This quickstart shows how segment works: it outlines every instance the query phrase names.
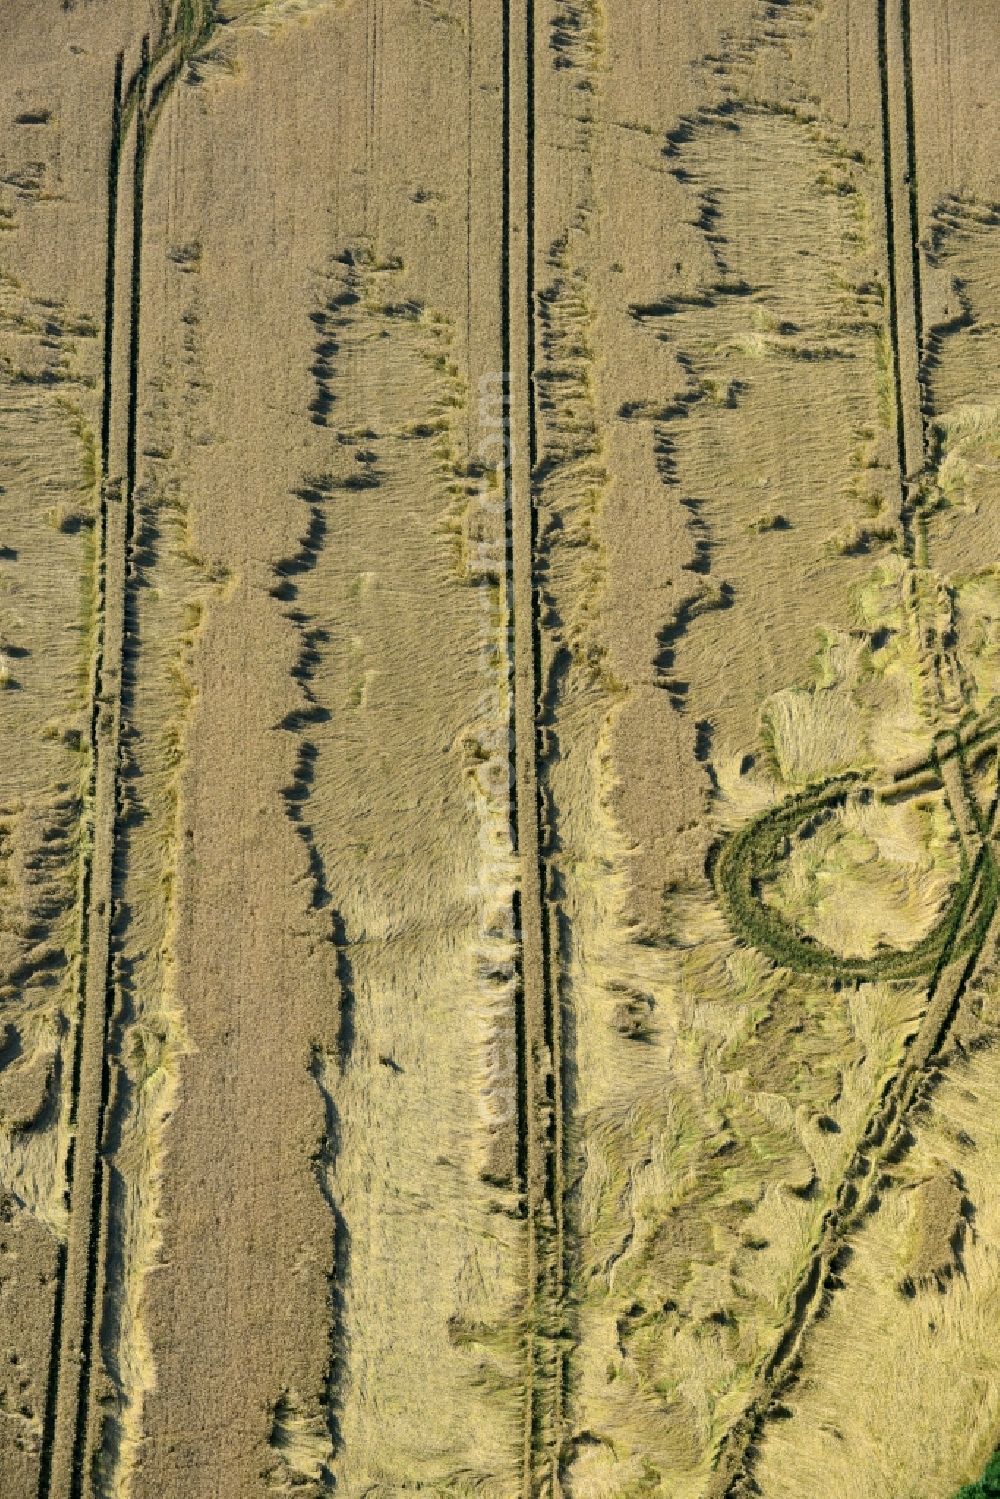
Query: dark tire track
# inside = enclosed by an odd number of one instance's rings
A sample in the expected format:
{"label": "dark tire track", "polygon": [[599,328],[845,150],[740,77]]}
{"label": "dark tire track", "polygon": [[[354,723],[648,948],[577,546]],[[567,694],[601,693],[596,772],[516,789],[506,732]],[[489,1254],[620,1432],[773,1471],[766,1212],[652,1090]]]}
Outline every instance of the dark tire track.
{"label": "dark tire track", "polygon": [[533,0],[505,0],[502,70],[503,156],[501,338],[511,400],[510,461],[505,487],[508,522],[508,583],[512,640],[512,827],[520,869],[520,889],[515,909],[520,959],[515,1013],[518,1109],[517,1173],[527,1228],[524,1322],[525,1373],[523,1495],[557,1495],[563,1373],[559,1329],[563,1295],[561,1026],[552,978],[553,927],[550,882],[544,851],[544,810],[539,771],[544,748],[539,712],[542,684],[539,588],[535,565],[538,531],[535,486],[537,459],[534,194],[535,20]]}
{"label": "dark tire track", "polygon": [[[60,1247],[50,1363],[38,1486],[39,1499],[76,1490],[77,1406],[85,1372],[86,1318],[74,1339],[73,1324],[80,1320],[80,1253],[73,1255],[73,1230],[81,1207],[79,1200],[94,1180],[97,1119],[80,1122],[81,1096],[86,1061],[90,1062],[96,1021],[102,1053],[107,1028],[103,1005],[93,1004],[89,958],[93,941],[91,915],[94,881],[96,812],[106,679],[114,670],[107,667],[108,560],[111,499],[118,494],[109,477],[112,415],[118,208],[125,100],[122,91],[124,55],[116,58],[107,180],[107,244],[105,277],[104,386],[102,401],[100,514],[97,559],[96,647],[91,686],[90,769],[87,803],[84,864],[81,877],[80,984],[74,1042],[69,1119],[71,1134],[66,1163],[66,1197],[70,1215],[69,1241]],[[79,1364],[77,1388],[68,1392],[64,1368]],[[84,1282],[91,1279],[91,1257],[84,1251]],[[93,1206],[92,1201],[85,1213],[89,1238]]]}
{"label": "dark tire track", "polygon": [[[995,800],[968,881],[966,898],[930,981],[926,1006],[918,1029],[905,1041],[900,1065],[884,1087],[830,1208],[823,1218],[820,1238],[792,1293],[791,1312],[779,1341],[757,1371],[756,1388],[744,1413],[722,1439],[716,1454],[716,1475],[708,1499],[734,1499],[757,1491],[752,1476],[755,1448],[772,1406],[797,1377],[803,1341],[839,1285],[838,1267],[851,1234],[859,1229],[874,1206],[884,1168],[906,1148],[909,1116],[933,1082],[932,1066],[946,1047],[965,992],[984,959],[988,962],[998,939],[997,891],[1000,874],[993,844],[997,832]],[[928,464],[926,408],[921,396],[923,329],[910,31],[909,0],[878,0],[877,19],[889,327],[892,352],[901,517],[905,551],[912,567],[926,566],[919,514],[920,487]],[[956,735],[956,753],[961,763],[964,747]]]}
{"label": "dark tire track", "polygon": [[[50,1364],[39,1473],[38,1499],[87,1499],[93,1492],[91,1472],[96,1341],[103,1294],[108,1179],[104,1155],[106,1122],[114,1085],[109,1033],[118,1007],[117,905],[122,827],[129,813],[123,796],[121,751],[122,689],[130,646],[134,574],[144,178],[152,114],[205,30],[203,25],[194,36],[181,35],[154,60],[148,34],[142,39],[139,61],[126,86],[124,53],[116,57],[108,163],[101,455],[101,492],[96,567],[96,644],[92,675],[89,785],[81,878],[80,977],[69,1112],[71,1135],[66,1164],[66,1194],[69,1213],[68,1241],[60,1250]],[[167,66],[150,91],[152,68],[165,56]],[[129,285],[122,328],[122,274]]]}
{"label": "dark tire track", "polygon": [[[982,931],[974,920],[972,950],[956,931],[933,979],[922,1023],[905,1045],[902,1064],[883,1089],[876,1108],[856,1146],[833,1203],[824,1216],[820,1238],[791,1296],[791,1313],[779,1341],[758,1370],[756,1390],[745,1411],[719,1445],[716,1483],[709,1489],[709,1499],[732,1499],[754,1492],[750,1475],[755,1445],[773,1404],[795,1379],[803,1340],[839,1285],[837,1271],[850,1235],[860,1228],[876,1202],[882,1170],[906,1148],[909,1114],[925,1093],[930,1081],[929,1069],[947,1043],[965,991],[978,970],[981,958],[996,946],[997,926],[994,894],[989,925]],[[978,909],[976,896],[985,886],[995,892],[999,873],[993,852],[984,843],[976,864],[967,909]]]}
{"label": "dark tire track", "polygon": [[894,376],[893,386],[897,457],[901,489],[901,521],[907,554],[913,556],[912,519],[906,481],[907,466],[904,407],[900,371],[900,340],[898,295],[896,273],[896,229],[891,168],[891,125],[890,88],[888,58],[887,0],[878,0],[878,52],[883,170],[883,208],[885,224],[888,303],[888,324]]}
{"label": "dark tire track", "polygon": [[[65,1191],[67,1205],[72,1211],[76,1171],[76,1143],[84,1037],[85,991],[85,961],[89,946],[89,914],[93,873],[93,823],[96,792],[99,714],[103,688],[104,664],[109,451],[111,423],[111,381],[116,275],[116,230],[122,133],[124,53],[118,53],[115,65],[106,193],[107,202],[102,406],[100,463],[101,473],[96,571],[95,608],[97,622],[95,652],[91,675],[89,741],[90,764],[85,815],[84,846],[80,882],[79,966],[70,1090],[69,1125],[71,1133],[67,1154]],[[52,1471],[59,1397],[68,1251],[66,1243],[59,1245],[52,1332],[40,1460],[38,1491],[39,1499],[48,1499],[52,1489]]]}

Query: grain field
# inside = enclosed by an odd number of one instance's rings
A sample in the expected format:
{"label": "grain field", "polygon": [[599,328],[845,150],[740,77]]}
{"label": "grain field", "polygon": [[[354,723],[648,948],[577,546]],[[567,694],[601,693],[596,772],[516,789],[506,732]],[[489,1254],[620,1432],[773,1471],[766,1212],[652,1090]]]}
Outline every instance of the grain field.
{"label": "grain field", "polygon": [[996,72],[1000,16],[980,0],[3,0],[0,4],[0,1499],[403,1499],[982,1499],[1000,1489],[1000,527],[1000,190]]}

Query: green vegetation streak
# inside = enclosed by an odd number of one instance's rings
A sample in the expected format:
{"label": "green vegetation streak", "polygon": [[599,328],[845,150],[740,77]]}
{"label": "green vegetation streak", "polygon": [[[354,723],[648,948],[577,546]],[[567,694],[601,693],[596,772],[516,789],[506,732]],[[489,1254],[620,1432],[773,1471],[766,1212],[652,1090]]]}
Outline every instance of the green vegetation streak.
{"label": "green vegetation streak", "polygon": [[1000,1499],[1000,1451],[990,1461],[982,1476],[978,1481],[962,1487],[954,1499]]}

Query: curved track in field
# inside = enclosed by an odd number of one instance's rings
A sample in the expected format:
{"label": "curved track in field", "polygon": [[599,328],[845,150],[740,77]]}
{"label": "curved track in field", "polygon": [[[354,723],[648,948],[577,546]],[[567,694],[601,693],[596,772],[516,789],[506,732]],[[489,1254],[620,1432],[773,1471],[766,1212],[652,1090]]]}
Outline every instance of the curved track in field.
{"label": "curved track in field", "polygon": [[[761,881],[780,864],[786,839],[810,817],[823,816],[871,782],[853,774],[801,792],[741,827],[715,848],[713,871],[719,901],[734,931],[780,965],[857,982],[927,979],[927,993],[919,1025],[905,1043],[900,1063],[883,1088],[790,1297],[788,1315],[778,1340],[757,1369],[750,1401],[717,1445],[711,1499],[739,1499],[754,1492],[754,1448],[770,1410],[794,1381],[804,1340],[837,1288],[839,1256],[869,1213],[884,1164],[906,1143],[908,1116],[928,1091],[930,1066],[946,1045],[965,992],[997,939],[1000,872],[995,851],[998,799],[984,813],[968,792],[964,766],[966,750],[994,742],[998,727],[990,716],[978,721],[961,714],[961,727],[942,731],[941,745],[924,763],[886,774],[881,790],[904,795],[909,784],[936,774],[945,786],[952,819],[963,835],[962,871],[951,898],[935,927],[911,950],[883,951],[866,960],[846,959],[795,930],[760,898]],[[920,384],[924,356],[909,8],[909,0],[879,0],[877,11],[889,332],[892,355],[900,514],[914,620],[945,722],[956,720],[948,697],[949,652],[933,621],[922,617],[922,585],[931,575],[920,490],[930,459]]]}

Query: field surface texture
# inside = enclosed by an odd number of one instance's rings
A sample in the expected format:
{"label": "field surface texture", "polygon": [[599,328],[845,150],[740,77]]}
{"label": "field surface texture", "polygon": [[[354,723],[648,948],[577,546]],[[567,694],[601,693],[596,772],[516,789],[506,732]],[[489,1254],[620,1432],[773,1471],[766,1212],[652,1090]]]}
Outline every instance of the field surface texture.
{"label": "field surface texture", "polygon": [[0,0],[0,1499],[940,1499],[1000,1496],[1000,7],[987,0]]}

